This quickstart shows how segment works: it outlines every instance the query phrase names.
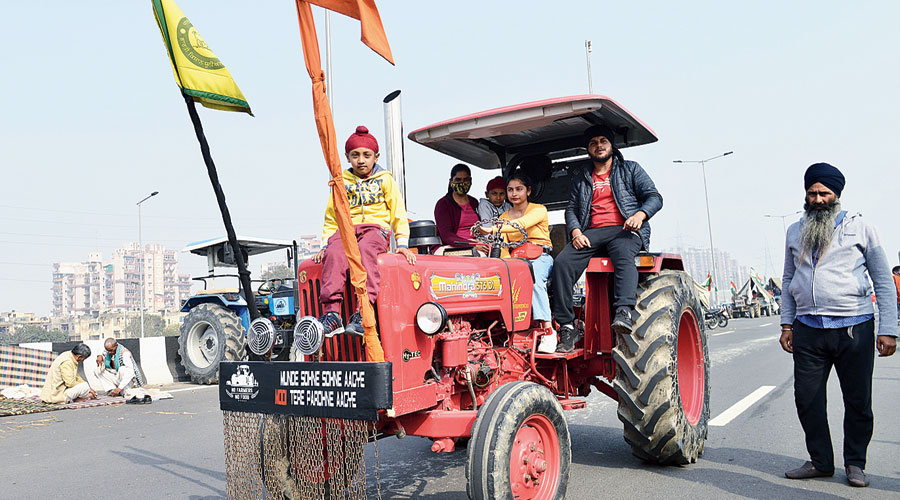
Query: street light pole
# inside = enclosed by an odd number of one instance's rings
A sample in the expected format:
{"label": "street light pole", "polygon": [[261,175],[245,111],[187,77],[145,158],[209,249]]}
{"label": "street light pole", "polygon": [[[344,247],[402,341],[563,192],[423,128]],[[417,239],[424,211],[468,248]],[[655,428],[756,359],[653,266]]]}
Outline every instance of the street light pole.
{"label": "street light pole", "polygon": [[141,338],[144,338],[144,309],[145,305],[144,284],[144,268],[145,262],[144,249],[142,243],[141,207],[142,203],[152,197],[157,195],[159,191],[154,191],[149,195],[138,202],[137,201],[138,211],[139,233],[139,245],[141,261],[140,264],[140,279],[141,295],[140,314]]}
{"label": "street light pole", "polygon": [[718,277],[711,224],[710,208],[709,207],[707,182],[705,170],[705,163],[725,156],[733,154],[733,151],[729,151],[722,154],[703,160],[673,160],[673,163],[701,163],[704,185],[704,190],[708,223],[708,227],[710,246],[710,250],[712,265],[712,301],[711,305],[718,305],[717,287],[719,282]]}
{"label": "street light pole", "polygon": [[773,215],[765,214],[764,217],[771,218],[780,218],[782,221],[784,234],[786,237],[786,228],[785,219],[794,215],[798,214],[802,212],[802,210],[798,210],[798,211],[783,215]]}
{"label": "street light pole", "polygon": [[593,94],[592,87],[592,81],[591,60],[590,56],[591,52],[591,40],[585,40],[585,44],[587,67],[587,74],[588,78],[589,94]]}

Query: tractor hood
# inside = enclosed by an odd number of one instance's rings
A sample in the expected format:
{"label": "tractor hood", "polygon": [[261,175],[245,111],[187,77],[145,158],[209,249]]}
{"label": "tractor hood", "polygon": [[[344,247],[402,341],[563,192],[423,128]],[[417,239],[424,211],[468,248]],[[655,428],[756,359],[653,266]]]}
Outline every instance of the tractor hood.
{"label": "tractor hood", "polygon": [[604,124],[616,131],[616,145],[619,149],[656,142],[657,138],[653,130],[612,99],[599,95],[582,95],[550,99],[493,109],[440,122],[411,132],[408,137],[413,141],[483,169],[505,168],[516,157],[547,153],[555,160],[579,149],[584,154],[583,132],[591,125]]}

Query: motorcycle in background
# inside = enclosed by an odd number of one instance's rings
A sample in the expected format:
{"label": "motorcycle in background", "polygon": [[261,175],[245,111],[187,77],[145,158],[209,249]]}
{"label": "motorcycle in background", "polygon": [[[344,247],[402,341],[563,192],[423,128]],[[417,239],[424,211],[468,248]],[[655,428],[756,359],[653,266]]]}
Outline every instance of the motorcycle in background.
{"label": "motorcycle in background", "polygon": [[723,305],[713,309],[708,309],[704,314],[704,321],[707,328],[711,330],[720,327],[725,328],[728,323],[728,316],[726,312],[726,307]]}

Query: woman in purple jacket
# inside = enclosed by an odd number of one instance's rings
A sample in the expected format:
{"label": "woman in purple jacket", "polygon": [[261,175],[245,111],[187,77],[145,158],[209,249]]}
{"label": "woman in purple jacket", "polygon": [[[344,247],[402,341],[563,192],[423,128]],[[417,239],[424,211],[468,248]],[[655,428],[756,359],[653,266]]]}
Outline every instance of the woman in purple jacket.
{"label": "woman in purple jacket", "polygon": [[472,225],[480,219],[477,212],[478,202],[474,197],[467,195],[472,183],[471,170],[467,165],[459,163],[452,168],[447,195],[438,200],[435,206],[434,215],[438,233],[443,245],[458,247],[475,246],[470,232]]}

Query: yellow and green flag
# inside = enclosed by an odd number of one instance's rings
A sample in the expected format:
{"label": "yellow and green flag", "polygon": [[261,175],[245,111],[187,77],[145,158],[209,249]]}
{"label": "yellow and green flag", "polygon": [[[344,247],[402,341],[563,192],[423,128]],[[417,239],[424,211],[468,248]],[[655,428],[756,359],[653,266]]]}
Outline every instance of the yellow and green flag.
{"label": "yellow and green flag", "polygon": [[252,115],[249,105],[227,69],[213,52],[173,0],[152,0],[154,14],[172,63],[177,83],[184,93],[208,108],[229,111],[245,112]]}

